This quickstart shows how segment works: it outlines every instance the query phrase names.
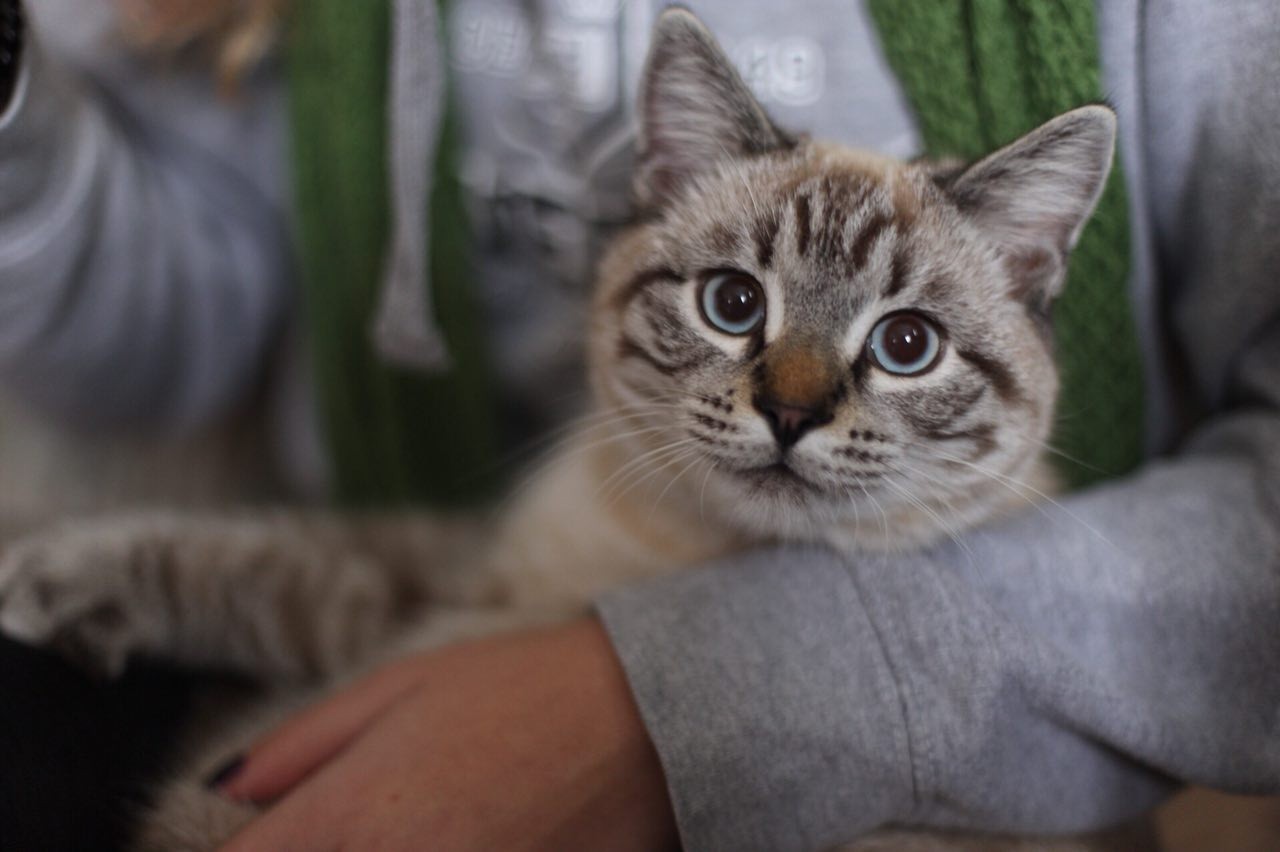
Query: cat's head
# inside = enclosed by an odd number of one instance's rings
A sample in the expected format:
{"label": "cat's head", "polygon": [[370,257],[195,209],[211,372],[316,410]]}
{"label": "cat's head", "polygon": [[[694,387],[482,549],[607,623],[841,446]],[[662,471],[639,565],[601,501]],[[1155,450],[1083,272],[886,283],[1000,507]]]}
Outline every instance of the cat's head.
{"label": "cat's head", "polygon": [[664,463],[665,480],[684,475],[671,493],[696,493],[704,511],[740,527],[768,534],[802,535],[832,523],[860,522],[870,538],[883,524],[887,542],[926,538],[946,525],[965,526],[1004,502],[1045,448],[1057,387],[1048,313],[1064,282],[1066,259],[1101,193],[1112,159],[1116,120],[1107,107],[1088,106],[1066,113],[964,170],[906,163],[789,134],[775,126],[704,26],[686,10],[665,11],[657,25],[642,85],[636,196],[644,219],[616,242],[603,263],[592,331],[592,380],[603,405],[623,416],[631,453],[650,452],[650,468]]}

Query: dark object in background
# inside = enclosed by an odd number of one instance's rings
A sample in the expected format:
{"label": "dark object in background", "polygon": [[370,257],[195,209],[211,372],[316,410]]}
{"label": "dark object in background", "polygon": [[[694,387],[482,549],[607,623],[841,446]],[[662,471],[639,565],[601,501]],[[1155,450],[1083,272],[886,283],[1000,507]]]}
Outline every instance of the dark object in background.
{"label": "dark object in background", "polygon": [[0,845],[5,849],[53,852],[110,852],[121,847],[129,829],[129,817],[165,761],[191,700],[194,678],[144,666],[134,666],[118,681],[97,684],[58,658],[0,637]]}
{"label": "dark object in background", "polygon": [[12,96],[20,68],[24,29],[23,11],[19,0],[0,0],[0,114],[5,111]]}

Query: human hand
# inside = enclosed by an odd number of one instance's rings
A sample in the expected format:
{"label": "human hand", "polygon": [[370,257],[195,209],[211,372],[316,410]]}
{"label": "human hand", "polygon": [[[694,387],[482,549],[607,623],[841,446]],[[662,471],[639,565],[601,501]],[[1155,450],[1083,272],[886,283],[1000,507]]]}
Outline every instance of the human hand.
{"label": "human hand", "polygon": [[274,805],[224,846],[224,852],[331,849],[432,850],[666,849],[676,846],[676,831],[661,768],[603,628],[592,618],[565,626],[470,643],[409,658],[384,668],[291,720],[251,749],[241,767],[218,786],[224,795]]}

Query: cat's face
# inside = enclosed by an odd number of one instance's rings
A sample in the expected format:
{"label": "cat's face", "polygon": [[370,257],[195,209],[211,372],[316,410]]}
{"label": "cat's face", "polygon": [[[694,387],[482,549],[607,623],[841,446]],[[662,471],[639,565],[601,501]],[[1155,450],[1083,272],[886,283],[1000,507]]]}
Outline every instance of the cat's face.
{"label": "cat's face", "polygon": [[645,81],[639,196],[651,218],[620,239],[604,263],[593,331],[593,376],[605,405],[630,413],[634,447],[685,476],[704,510],[751,531],[801,536],[833,523],[858,522],[890,541],[909,540],[973,522],[1002,502],[1045,447],[1057,388],[1046,312],[1062,281],[1066,254],[1091,209],[1109,167],[1114,118],[1102,107],[1071,112],[965,172],[942,179],[927,166],[904,164],[833,145],[791,140],[771,124],[701,25],[686,12],[668,12],[659,23]]}

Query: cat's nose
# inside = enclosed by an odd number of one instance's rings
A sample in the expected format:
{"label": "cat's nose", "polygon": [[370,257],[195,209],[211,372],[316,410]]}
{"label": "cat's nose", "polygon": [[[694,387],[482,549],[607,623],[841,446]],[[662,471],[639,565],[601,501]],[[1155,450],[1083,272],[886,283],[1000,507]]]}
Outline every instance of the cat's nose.
{"label": "cat's nose", "polygon": [[830,412],[822,409],[786,404],[769,398],[757,396],[753,401],[757,409],[769,425],[772,432],[781,449],[786,450],[795,444],[808,432],[831,421],[832,417]]}

